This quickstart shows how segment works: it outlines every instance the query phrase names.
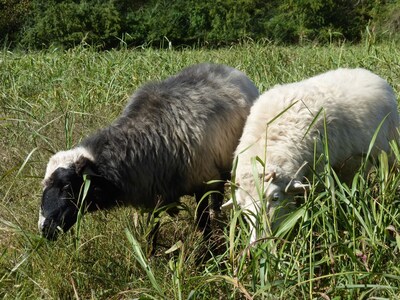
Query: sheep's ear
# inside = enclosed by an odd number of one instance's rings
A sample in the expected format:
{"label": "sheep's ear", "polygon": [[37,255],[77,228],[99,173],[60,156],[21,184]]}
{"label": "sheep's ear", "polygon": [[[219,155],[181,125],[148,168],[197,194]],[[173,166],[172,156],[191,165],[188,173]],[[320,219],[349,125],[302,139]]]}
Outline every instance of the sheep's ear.
{"label": "sheep's ear", "polygon": [[232,197],[231,199],[221,206],[221,210],[225,211],[232,208],[234,204]]}
{"label": "sheep's ear", "polygon": [[77,174],[81,176],[85,174],[85,175],[94,176],[98,176],[98,175],[95,171],[94,163],[87,158],[83,156],[80,156],[75,163],[75,169]]}
{"label": "sheep's ear", "polygon": [[264,175],[264,181],[266,182],[272,180],[270,179],[274,180],[276,177],[276,173],[274,172],[270,172],[272,173],[268,173]]}
{"label": "sheep's ear", "polygon": [[224,188],[227,189],[231,189],[232,187],[236,188],[240,187],[240,184],[239,183],[235,183],[230,181],[228,181],[224,183]]}
{"label": "sheep's ear", "polygon": [[286,193],[291,194],[304,194],[304,193],[309,191],[310,190],[310,186],[309,184],[305,184],[297,180],[292,180],[287,186],[285,190]]}

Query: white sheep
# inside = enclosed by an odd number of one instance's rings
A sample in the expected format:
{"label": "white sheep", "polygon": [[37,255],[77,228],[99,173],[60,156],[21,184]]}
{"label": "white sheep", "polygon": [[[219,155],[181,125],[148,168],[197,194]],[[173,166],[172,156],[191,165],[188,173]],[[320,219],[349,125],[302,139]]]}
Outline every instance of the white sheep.
{"label": "white sheep", "polygon": [[[293,208],[293,196],[303,192],[308,185],[315,157],[319,157],[323,152],[324,140],[328,140],[329,162],[342,180],[349,180],[354,176],[367,152],[374,134],[381,124],[371,155],[374,159],[381,151],[390,152],[389,141],[398,139],[399,118],[396,99],[393,90],[385,80],[365,69],[337,69],[299,82],[276,86],[261,95],[252,107],[241,138],[235,153],[237,159],[236,182],[239,187],[235,193],[237,204],[243,209],[249,211],[248,215],[251,231],[251,242],[256,241],[255,216],[260,211],[260,198],[257,192],[257,181],[266,188],[262,196],[266,201],[266,208],[270,219],[275,213],[273,225],[279,224],[279,219]],[[233,198],[221,207],[225,209],[232,207]],[[258,157],[265,163],[265,167],[260,163],[254,163],[254,157]],[[277,212],[275,207],[284,206],[284,203],[289,204]],[[321,171],[318,165],[317,171]]]}

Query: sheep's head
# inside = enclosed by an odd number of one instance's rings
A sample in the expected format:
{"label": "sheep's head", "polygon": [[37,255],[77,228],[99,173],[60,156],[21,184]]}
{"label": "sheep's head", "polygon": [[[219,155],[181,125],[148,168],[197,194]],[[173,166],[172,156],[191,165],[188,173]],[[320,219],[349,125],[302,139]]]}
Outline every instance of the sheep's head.
{"label": "sheep's head", "polygon": [[[273,219],[272,225],[272,229],[278,225],[284,216],[291,210],[294,200],[294,195],[303,194],[309,187],[308,185],[296,180],[292,180],[288,183],[276,176],[275,172],[273,172],[259,177],[259,181],[264,188],[264,192],[262,197],[265,202],[269,217]],[[251,237],[250,242],[252,243],[256,241],[256,230],[254,226],[257,222],[256,217],[259,213],[261,203],[254,180],[248,180],[251,177],[247,176],[247,180],[243,180],[240,184],[234,184],[234,190],[236,202],[240,208],[248,212],[247,217],[250,227]],[[231,208],[234,204],[233,197],[229,201],[222,205],[221,209],[226,210]],[[262,187],[259,188],[261,191]]]}
{"label": "sheep's head", "polygon": [[[81,207],[85,210],[94,210],[103,197],[108,194],[103,191],[104,181],[105,180],[95,174],[95,167],[92,157],[83,148],[77,148],[72,150],[59,152],[52,157],[47,166],[45,178],[42,183],[44,187],[39,216],[38,227],[44,237],[55,240],[60,232],[65,232],[71,228],[77,220],[78,212]],[[78,203],[81,201],[84,181],[84,174],[88,175],[91,179],[90,186],[87,194],[84,203]]]}
{"label": "sheep's head", "polygon": [[288,179],[278,178],[275,172],[265,175],[264,179],[264,183],[266,187],[265,198],[270,202],[281,201],[293,198],[293,196],[297,195],[302,194],[310,188],[309,184],[305,184],[300,181],[296,179]]}
{"label": "sheep's head", "polygon": [[44,188],[41,205],[38,225],[42,235],[49,239],[56,239],[59,232],[64,232],[71,228],[76,222],[78,211],[78,206],[76,198],[80,191],[80,187],[82,186],[83,180],[75,171],[74,167],[66,168],[57,168],[54,172]]}
{"label": "sheep's head", "polygon": [[[259,192],[262,188],[263,190],[262,197],[266,204],[266,209],[271,216],[277,208],[281,207],[288,203],[293,203],[295,195],[303,194],[309,188],[309,184],[304,184],[297,180],[283,180],[277,176],[275,172],[272,172],[264,175],[260,175],[259,182],[260,187],[257,189],[255,181],[250,175],[241,182],[235,185],[235,198],[238,205],[243,209],[248,209],[255,212],[259,209],[261,204]],[[227,209],[233,206],[233,199],[231,199],[221,207],[223,209]],[[252,208],[255,206],[259,208]]]}

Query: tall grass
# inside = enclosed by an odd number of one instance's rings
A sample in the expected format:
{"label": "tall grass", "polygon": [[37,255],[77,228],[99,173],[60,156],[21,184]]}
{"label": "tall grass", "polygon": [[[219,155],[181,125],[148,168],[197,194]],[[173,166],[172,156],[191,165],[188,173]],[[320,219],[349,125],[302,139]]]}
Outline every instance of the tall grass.
{"label": "tall grass", "polygon": [[[195,227],[195,202],[189,197],[185,198],[178,217],[161,214],[161,228],[157,252],[148,259],[149,244],[147,236],[156,222],[140,214],[135,226],[136,213],[133,209],[123,208],[86,215],[74,230],[53,243],[43,240],[37,233],[37,218],[41,192],[41,181],[50,153],[76,145],[84,136],[112,121],[121,111],[131,93],[144,82],[164,78],[191,64],[208,61],[227,64],[245,71],[263,91],[276,84],[299,80],[336,67],[365,67],[386,78],[399,95],[400,91],[400,52],[397,44],[355,46],[346,44],[323,47],[279,47],[267,44],[245,44],[227,49],[214,50],[188,49],[179,51],[142,49],[103,52],[99,53],[83,47],[63,52],[57,51],[21,53],[4,51],[0,53],[0,295],[4,299],[44,298],[49,299],[133,299],[292,299],[306,298],[337,299],[400,298],[400,209],[399,190],[400,176],[397,170],[389,169],[385,155],[381,156],[377,169],[367,177],[356,176],[351,185],[342,184],[331,170],[326,174],[322,191],[311,190],[307,200],[272,238],[263,240],[249,248],[249,230],[241,211],[233,211],[222,219],[223,224],[209,242],[204,242]],[[394,145],[396,161],[400,161],[400,150]]]}

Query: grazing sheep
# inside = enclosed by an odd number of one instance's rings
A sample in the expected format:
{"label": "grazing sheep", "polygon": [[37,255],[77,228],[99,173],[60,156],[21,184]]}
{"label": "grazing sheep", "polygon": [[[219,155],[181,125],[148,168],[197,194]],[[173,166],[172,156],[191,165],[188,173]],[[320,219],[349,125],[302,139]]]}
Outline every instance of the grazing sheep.
{"label": "grazing sheep", "polygon": [[[208,190],[217,189],[223,192],[223,184],[206,185],[207,181],[229,178],[233,154],[241,135],[246,118],[252,104],[259,94],[254,84],[241,72],[228,66],[209,64],[199,64],[185,69],[178,74],[163,81],[147,84],[134,93],[121,116],[110,125],[85,139],[74,149],[59,152],[50,158],[43,182],[44,187],[39,218],[39,229],[46,238],[55,239],[59,230],[66,231],[77,221],[79,191],[83,183],[83,175],[90,176],[91,183],[84,205],[87,211],[112,208],[118,205],[130,205],[152,211],[157,205],[166,205],[178,202],[180,196],[194,194],[198,202]],[[201,201],[198,214],[200,227],[208,231],[208,203]],[[222,202],[222,195],[219,195],[216,204],[218,208]]]}
{"label": "grazing sheep", "polygon": [[[323,139],[328,139],[329,158],[330,164],[336,171],[342,180],[349,181],[361,165],[361,161],[367,152],[374,134],[382,123],[371,153],[371,158],[376,159],[381,150],[390,152],[389,141],[398,139],[399,118],[396,99],[392,89],[385,80],[364,69],[337,69],[300,82],[276,86],[261,95],[252,107],[235,154],[238,160],[236,172],[236,184],[240,186],[235,193],[237,204],[242,208],[249,211],[248,218],[251,229],[251,242],[256,241],[255,216],[260,210],[260,202],[257,190],[257,181],[266,188],[262,193],[266,200],[266,208],[270,219],[275,219],[273,226],[279,225],[279,220],[293,208],[293,195],[304,193],[312,174],[311,168],[315,158],[323,154]],[[253,171],[254,160],[257,156],[265,162],[265,168],[257,162],[257,170]],[[226,210],[234,205],[232,199],[221,207]],[[316,167],[317,172],[323,168],[323,163]],[[326,136],[324,136],[324,122],[326,122]],[[285,208],[277,210],[276,208],[285,206]]]}

